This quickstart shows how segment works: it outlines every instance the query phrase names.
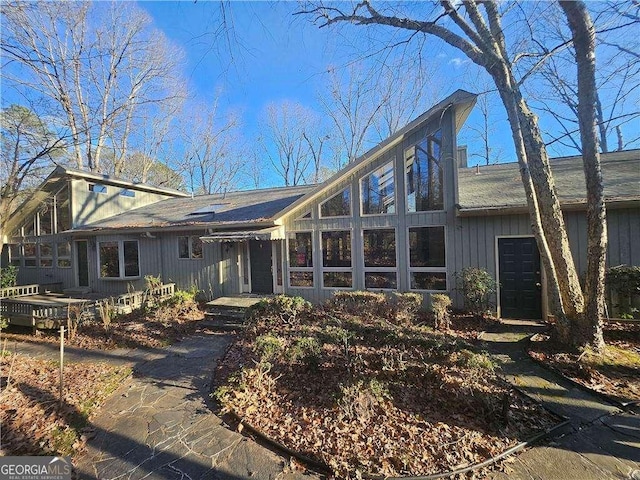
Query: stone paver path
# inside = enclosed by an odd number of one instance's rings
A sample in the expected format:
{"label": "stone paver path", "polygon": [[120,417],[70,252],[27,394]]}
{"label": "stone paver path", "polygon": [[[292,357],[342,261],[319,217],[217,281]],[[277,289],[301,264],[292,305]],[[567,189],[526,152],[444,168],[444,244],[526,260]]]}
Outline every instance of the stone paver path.
{"label": "stone paver path", "polygon": [[133,379],[117,391],[92,422],[97,433],[88,443],[88,451],[76,461],[81,478],[116,479],[228,479],[274,479],[285,480],[316,479],[320,477],[295,473],[286,473],[286,460],[238,433],[229,430],[222,423],[221,419],[211,412],[209,397],[211,377],[215,363],[225,351],[231,336],[217,334],[205,334],[191,337],[164,350],[162,355],[135,367]]}
{"label": "stone paver path", "polygon": [[502,473],[493,475],[496,480],[593,480],[617,479],[640,480],[640,416],[630,412],[626,412],[575,386],[532,361],[525,352],[526,336],[541,330],[544,326],[530,322],[505,321],[500,331],[485,333],[482,337],[488,349],[498,360],[502,373],[508,381],[538,400],[551,410],[568,418],[571,424],[550,442],[529,449],[515,456],[510,466],[514,470],[506,474]]}

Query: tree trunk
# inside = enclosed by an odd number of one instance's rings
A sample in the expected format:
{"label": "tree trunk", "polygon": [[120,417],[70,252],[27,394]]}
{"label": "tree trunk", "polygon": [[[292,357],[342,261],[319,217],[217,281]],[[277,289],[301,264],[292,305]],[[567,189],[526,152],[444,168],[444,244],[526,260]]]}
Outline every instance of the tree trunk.
{"label": "tree trunk", "polygon": [[578,113],[587,195],[587,226],[588,234],[587,257],[587,271],[584,289],[587,293],[585,314],[576,319],[572,334],[573,343],[577,346],[590,346],[600,353],[605,349],[602,328],[602,319],[604,315],[605,295],[604,291],[607,241],[606,211],[596,124],[597,115],[596,111],[597,95],[595,80],[595,31],[589,14],[583,2],[561,1],[560,5],[564,12],[573,35],[573,42],[577,67],[578,89]]}

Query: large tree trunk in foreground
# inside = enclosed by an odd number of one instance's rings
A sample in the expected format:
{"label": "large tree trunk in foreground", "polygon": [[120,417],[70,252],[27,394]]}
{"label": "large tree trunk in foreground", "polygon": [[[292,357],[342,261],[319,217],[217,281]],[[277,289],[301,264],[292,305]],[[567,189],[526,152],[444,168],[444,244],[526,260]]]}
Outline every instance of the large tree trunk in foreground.
{"label": "large tree trunk in foreground", "polygon": [[560,5],[566,15],[568,24],[572,32],[577,67],[578,87],[578,113],[587,195],[587,225],[588,235],[587,258],[587,271],[585,283],[586,307],[584,314],[576,318],[572,330],[571,341],[574,345],[588,345],[599,351],[605,349],[602,328],[602,319],[604,315],[605,297],[604,291],[607,241],[606,211],[596,126],[597,122],[597,114],[596,110],[597,94],[595,79],[595,31],[589,14],[583,2],[561,1]]}

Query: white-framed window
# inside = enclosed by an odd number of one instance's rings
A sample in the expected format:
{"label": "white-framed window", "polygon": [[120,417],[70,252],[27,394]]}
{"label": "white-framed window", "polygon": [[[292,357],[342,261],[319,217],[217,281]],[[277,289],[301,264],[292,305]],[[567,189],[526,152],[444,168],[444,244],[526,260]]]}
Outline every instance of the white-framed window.
{"label": "white-framed window", "polygon": [[13,266],[21,266],[22,252],[22,246],[19,244],[9,244],[9,264]]}
{"label": "white-framed window", "polygon": [[98,261],[100,278],[111,279],[120,279],[135,278],[140,276],[139,253],[139,246],[137,240],[118,240],[112,241],[98,242]]}
{"label": "white-framed window", "polygon": [[71,268],[71,244],[67,241],[56,243],[57,265],[60,268]]}
{"label": "white-framed window", "polygon": [[97,193],[106,194],[107,192],[107,188],[105,185],[97,183],[89,183],[88,185],[88,189],[90,192]]}
{"label": "white-framed window", "polygon": [[49,235],[54,233],[54,219],[55,197],[50,197],[43,202],[37,216],[38,218],[38,229],[39,235]]}
{"label": "white-framed window", "polygon": [[349,187],[334,195],[327,200],[320,204],[320,218],[337,217],[351,216],[351,188]]}
{"label": "white-framed window", "polygon": [[364,281],[365,289],[371,289],[373,290],[384,289],[396,290],[398,285],[397,272],[397,263],[396,230],[392,228],[363,229],[362,239],[363,243],[364,271]]}
{"label": "white-framed window", "polygon": [[119,194],[121,196],[128,197],[132,198],[135,197],[136,192],[133,190],[128,189],[124,188],[126,189],[122,189]]}
{"label": "white-framed window", "polygon": [[292,232],[288,234],[287,239],[289,274],[288,282],[290,287],[301,288],[314,288],[313,255],[313,235],[311,231],[305,231],[303,232]]}
{"label": "white-framed window", "polygon": [[199,236],[178,236],[178,259],[203,259],[203,246],[202,241]]}
{"label": "white-framed window", "polygon": [[442,135],[440,129],[427,136],[424,140],[409,148],[405,152],[406,196],[407,212],[442,211],[444,207],[443,184],[444,186],[442,158]]}
{"label": "white-framed window", "polygon": [[390,214],[395,214],[395,189],[394,162],[391,161],[378,168],[361,179],[361,211],[362,215]]}
{"label": "white-framed window", "polygon": [[313,217],[312,216],[311,210],[309,210],[295,218],[295,220],[309,220]]}
{"label": "white-framed window", "polygon": [[32,242],[28,242],[23,244],[23,249],[24,267],[37,267],[37,245]]}
{"label": "white-framed window", "polygon": [[58,233],[71,229],[71,217],[70,202],[69,189],[65,186],[55,195],[56,231]]}
{"label": "white-framed window", "polygon": [[408,228],[409,272],[409,282],[411,290],[435,291],[447,291],[445,226],[426,226],[424,227],[412,227]]}
{"label": "white-framed window", "polygon": [[53,267],[53,248],[51,243],[47,242],[39,243],[39,266],[45,268],[49,268]]}
{"label": "white-framed window", "polygon": [[338,230],[334,231],[325,231],[321,232],[322,268],[322,282],[323,288],[353,288],[352,255],[352,234],[350,230]]}

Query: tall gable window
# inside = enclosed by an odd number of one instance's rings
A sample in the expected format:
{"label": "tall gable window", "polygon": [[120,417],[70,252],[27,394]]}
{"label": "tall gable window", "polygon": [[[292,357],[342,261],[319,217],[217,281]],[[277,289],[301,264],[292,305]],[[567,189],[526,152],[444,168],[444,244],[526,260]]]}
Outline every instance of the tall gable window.
{"label": "tall gable window", "polygon": [[100,277],[103,278],[125,279],[140,276],[139,259],[138,240],[132,240],[128,241],[119,241],[99,242],[99,257]]}
{"label": "tall gable window", "polygon": [[437,130],[421,142],[405,151],[406,192],[407,208],[408,212],[443,210],[444,206],[443,197],[443,167],[441,162],[442,144],[442,137],[441,130]]}
{"label": "tall gable window", "polygon": [[415,290],[442,291],[447,289],[446,272],[445,237],[445,229],[442,225],[435,227],[425,227],[409,228],[409,257],[410,289]]}
{"label": "tall gable window", "polygon": [[179,236],[178,239],[178,257],[181,259],[203,259],[203,247],[201,239],[197,236]]}
{"label": "tall gable window", "polygon": [[351,288],[353,284],[352,275],[352,262],[351,231],[329,231],[321,233],[323,268],[323,286],[327,288]]}
{"label": "tall gable window", "polygon": [[374,229],[363,231],[363,246],[365,277],[365,288],[370,289],[393,289],[397,288],[396,256],[396,234],[395,229]]}
{"label": "tall gable window", "polygon": [[312,232],[296,232],[288,234],[288,249],[289,271],[289,285],[292,287],[314,287],[313,264],[313,245]]}
{"label": "tall gable window", "polygon": [[389,162],[366,176],[361,181],[361,210],[363,215],[374,214],[388,214],[395,213],[395,188],[393,162]]}
{"label": "tall gable window", "polygon": [[56,228],[58,233],[71,229],[71,223],[70,200],[68,187],[65,187],[57,193],[55,198],[56,214]]}
{"label": "tall gable window", "polygon": [[320,217],[328,217],[351,216],[351,199],[350,186],[341,192],[333,196],[320,205]]}
{"label": "tall gable window", "polygon": [[53,255],[52,244],[47,242],[39,244],[39,261],[40,267],[51,268],[53,265]]}
{"label": "tall gable window", "polygon": [[40,210],[38,214],[39,220],[39,235],[49,235],[53,233],[53,213],[55,201],[53,197],[47,199],[42,205]]}

